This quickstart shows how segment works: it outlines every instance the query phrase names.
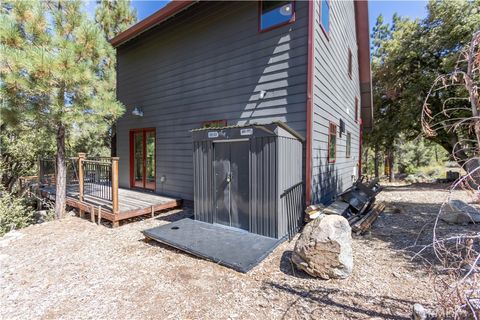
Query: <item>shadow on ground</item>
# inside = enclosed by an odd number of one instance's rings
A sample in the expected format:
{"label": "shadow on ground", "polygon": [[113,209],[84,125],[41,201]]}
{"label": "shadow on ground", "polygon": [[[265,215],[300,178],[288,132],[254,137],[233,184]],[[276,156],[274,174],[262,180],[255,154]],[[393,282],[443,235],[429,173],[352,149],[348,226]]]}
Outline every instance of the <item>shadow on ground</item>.
{"label": "shadow on ground", "polygon": [[[355,237],[359,241],[369,241],[375,239],[387,242],[390,247],[412,257],[426,246],[432,243],[433,235],[433,228],[442,203],[446,199],[449,184],[422,183],[403,186],[387,186],[377,198],[385,202],[387,206],[384,212],[375,222],[369,232],[365,235]],[[448,224],[440,220],[437,223],[436,234],[438,238],[444,238],[458,234],[480,233],[480,224],[472,224],[464,225]],[[426,250],[421,254],[428,262],[420,258],[413,259],[412,263],[423,265],[431,263],[435,260],[432,250]],[[453,198],[461,197],[468,203],[470,197],[466,194],[456,194]]]}
{"label": "shadow on ground", "polygon": [[[307,301],[319,310],[320,315],[322,308],[331,307],[337,308],[339,313],[348,318],[353,317],[365,318],[366,316],[387,319],[392,319],[392,314],[405,313],[404,306],[410,306],[416,302],[408,300],[395,298],[387,296],[378,296],[370,295],[352,290],[348,290],[332,288],[319,288],[307,290],[302,286],[295,286],[287,284],[282,284],[275,282],[266,282],[264,285],[273,289],[287,293],[295,297],[284,314],[284,318],[288,318],[289,311],[294,309],[299,301]],[[410,319],[409,317],[395,316],[394,319]],[[361,306],[366,303],[371,306],[367,309]],[[376,311],[374,310],[384,310],[387,312]]]}
{"label": "shadow on ground", "polygon": [[193,210],[189,208],[184,208],[186,209],[177,210],[171,211],[173,210],[166,210],[159,213],[155,218],[157,220],[161,221],[165,221],[169,223],[180,220],[186,218],[193,218]]}

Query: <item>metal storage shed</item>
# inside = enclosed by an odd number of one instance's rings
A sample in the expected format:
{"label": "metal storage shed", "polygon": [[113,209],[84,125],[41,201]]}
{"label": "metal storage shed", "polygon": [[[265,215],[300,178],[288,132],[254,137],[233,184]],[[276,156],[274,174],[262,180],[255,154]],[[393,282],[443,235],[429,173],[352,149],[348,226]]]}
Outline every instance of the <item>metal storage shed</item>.
{"label": "metal storage shed", "polygon": [[194,208],[196,220],[241,229],[264,236],[279,239],[296,232],[302,224],[303,209],[302,150],[303,137],[281,121],[269,124],[257,125],[232,126],[217,128],[205,128],[192,130],[194,154]]}

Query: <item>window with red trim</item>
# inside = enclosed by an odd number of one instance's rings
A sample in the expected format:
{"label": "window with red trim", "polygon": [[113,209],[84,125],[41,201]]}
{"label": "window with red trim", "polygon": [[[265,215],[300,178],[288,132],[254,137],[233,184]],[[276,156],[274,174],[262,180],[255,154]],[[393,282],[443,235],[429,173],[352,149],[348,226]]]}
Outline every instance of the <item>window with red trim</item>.
{"label": "window with red trim", "polygon": [[259,31],[267,31],[294,21],[295,15],[295,8],[294,1],[260,1],[259,24]]}
{"label": "window with red trim", "polygon": [[329,130],[328,149],[328,162],[330,163],[334,163],[336,159],[336,144],[337,126],[333,123],[329,123]]}
{"label": "window with red trim", "polygon": [[227,121],[225,120],[212,120],[210,121],[206,121],[202,123],[202,128],[214,128],[223,127],[227,126]]}
{"label": "window with red trim", "polygon": [[330,29],[329,17],[330,15],[330,1],[328,0],[321,0],[320,3],[320,19],[319,19],[321,27],[322,27],[324,31],[328,36]]}
{"label": "window with red trim", "polygon": [[352,79],[352,75],[353,63],[353,57],[351,49],[349,47],[348,52],[348,77],[349,75],[350,79]]}
{"label": "window with red trim", "polygon": [[354,113],[355,122],[358,122],[358,110],[359,112],[358,108],[359,110],[358,106],[359,102],[357,97],[355,97],[355,115]]}

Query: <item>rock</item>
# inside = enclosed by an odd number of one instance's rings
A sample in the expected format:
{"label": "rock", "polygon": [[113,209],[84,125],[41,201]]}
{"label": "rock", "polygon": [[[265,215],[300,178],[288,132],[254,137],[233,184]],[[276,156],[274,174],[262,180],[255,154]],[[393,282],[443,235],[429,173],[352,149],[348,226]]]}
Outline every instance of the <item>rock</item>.
{"label": "rock", "polygon": [[414,320],[428,320],[433,319],[435,318],[435,314],[429,310],[425,309],[422,304],[416,303],[415,303],[413,307],[413,312],[412,316]]}
{"label": "rock", "polygon": [[408,175],[405,173],[397,173],[399,174],[395,174],[395,179],[398,180],[404,180]]}
{"label": "rock", "polygon": [[300,269],[315,277],[324,279],[337,278],[346,278],[351,274],[353,267],[352,244],[351,228],[348,222],[344,217],[337,215],[321,215],[320,217],[307,224],[296,243],[292,257],[292,262]]}
{"label": "rock", "polygon": [[458,224],[465,225],[469,223],[480,223],[480,212],[477,211],[477,209],[462,201],[457,200],[453,200],[445,205],[440,215],[440,219],[448,223]]}
{"label": "rock", "polygon": [[408,175],[405,179],[405,181],[410,183],[414,183],[418,182],[416,177],[413,175]]}
{"label": "rock", "polygon": [[421,304],[415,303],[413,307],[413,319],[416,320],[426,320],[427,318],[427,313],[425,309]]}
{"label": "rock", "polygon": [[46,221],[47,213],[48,213],[47,210],[40,210],[35,212],[35,219],[37,224],[38,224],[42,223]]}
{"label": "rock", "polygon": [[429,171],[428,170],[427,175],[430,177],[438,177],[440,175],[440,171],[437,169],[433,169]]}
{"label": "rock", "polygon": [[305,217],[305,221],[308,222],[317,218],[320,216],[325,207],[323,204],[319,204],[315,205],[311,205],[306,208],[305,213],[306,213]]}
{"label": "rock", "polygon": [[425,173],[421,172],[419,172],[416,174],[416,178],[417,177],[424,180],[427,179],[427,175],[426,177]]}

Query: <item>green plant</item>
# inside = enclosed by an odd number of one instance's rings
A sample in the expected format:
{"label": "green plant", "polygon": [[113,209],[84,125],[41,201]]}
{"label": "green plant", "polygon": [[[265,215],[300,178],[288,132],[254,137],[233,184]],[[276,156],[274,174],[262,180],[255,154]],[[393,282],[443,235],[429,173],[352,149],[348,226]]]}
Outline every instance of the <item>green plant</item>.
{"label": "green plant", "polygon": [[55,213],[57,218],[64,217],[66,202],[66,160],[69,137],[88,133],[99,141],[124,110],[123,105],[117,101],[114,88],[114,49],[108,42],[102,30],[84,14],[81,0],[69,1],[52,0],[48,1],[3,1],[0,7],[0,54],[2,58],[0,64],[0,90],[2,97],[1,117],[9,120],[6,124],[13,127],[18,124],[31,125],[32,131],[47,130],[50,137],[55,138],[56,152],[56,186]]}
{"label": "green plant", "polygon": [[6,191],[0,191],[0,236],[2,236],[6,233],[14,229],[18,229],[23,228],[35,223],[35,211],[30,207],[26,203],[26,199],[18,197]]}

